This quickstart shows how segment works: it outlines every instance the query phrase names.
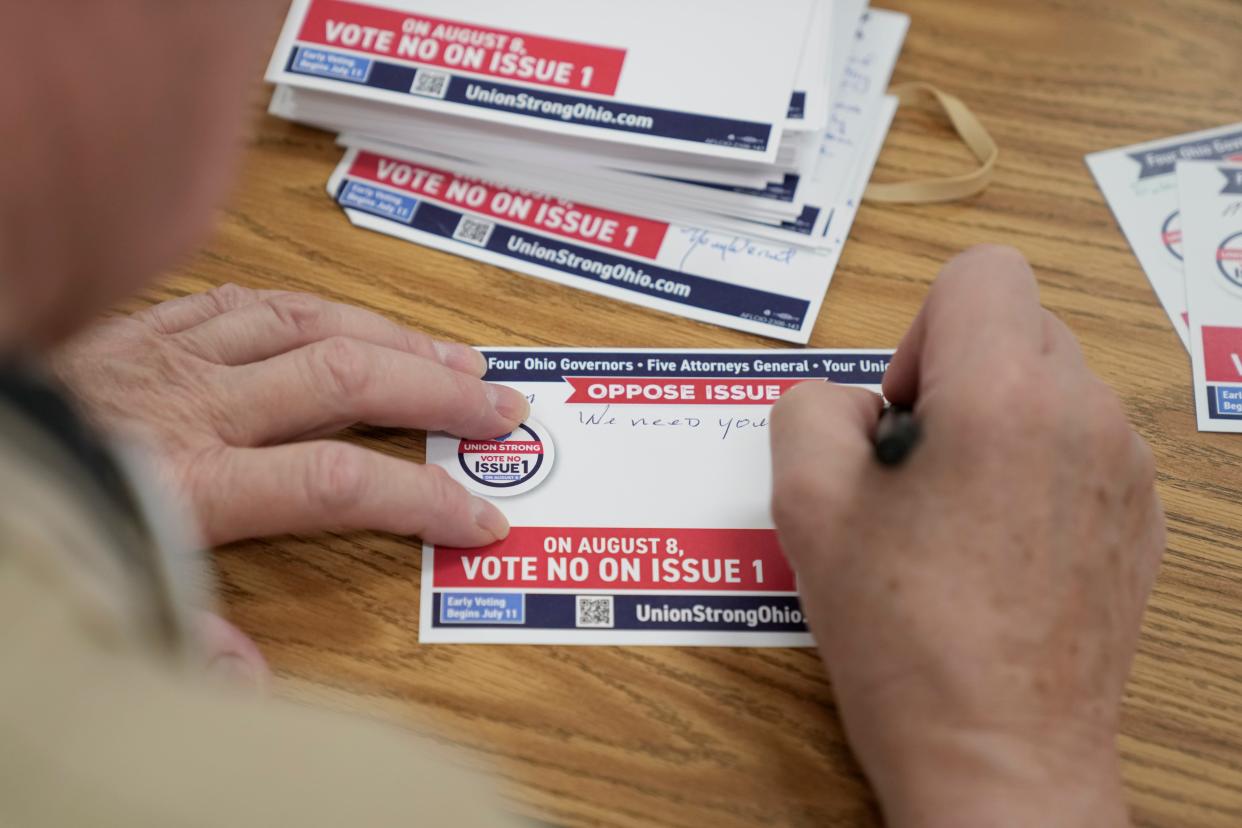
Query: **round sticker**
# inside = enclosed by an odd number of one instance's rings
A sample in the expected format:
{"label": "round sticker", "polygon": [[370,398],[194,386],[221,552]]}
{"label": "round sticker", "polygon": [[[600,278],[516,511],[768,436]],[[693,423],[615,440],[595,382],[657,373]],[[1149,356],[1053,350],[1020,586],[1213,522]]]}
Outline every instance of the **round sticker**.
{"label": "round sticker", "polygon": [[1169,253],[1179,262],[1183,261],[1182,244],[1182,234],[1180,216],[1180,211],[1175,211],[1167,217],[1162,227],[1161,239]]}
{"label": "round sticker", "polygon": [[1237,233],[1225,239],[1218,249],[1216,258],[1220,271],[1233,286],[1242,288],[1242,233]]}
{"label": "round sticker", "polygon": [[514,496],[531,490],[544,481],[550,473],[555,459],[555,449],[546,428],[531,419],[511,433],[491,440],[459,440],[457,451],[458,464],[453,468],[453,476],[473,491],[490,496]]}

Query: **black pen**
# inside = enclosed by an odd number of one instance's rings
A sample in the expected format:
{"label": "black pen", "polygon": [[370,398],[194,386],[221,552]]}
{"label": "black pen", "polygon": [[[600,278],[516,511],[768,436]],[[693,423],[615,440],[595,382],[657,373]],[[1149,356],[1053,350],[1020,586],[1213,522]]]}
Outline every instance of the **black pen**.
{"label": "black pen", "polygon": [[874,450],[876,459],[884,466],[894,467],[903,463],[919,442],[921,435],[921,428],[911,408],[886,404],[879,418],[874,438]]}

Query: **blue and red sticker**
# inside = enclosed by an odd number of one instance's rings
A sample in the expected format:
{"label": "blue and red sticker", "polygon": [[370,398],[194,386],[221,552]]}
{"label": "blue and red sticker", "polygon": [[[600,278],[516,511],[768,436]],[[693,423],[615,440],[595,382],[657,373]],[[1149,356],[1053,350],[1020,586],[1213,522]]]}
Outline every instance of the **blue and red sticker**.
{"label": "blue and red sticker", "polygon": [[1180,210],[1174,210],[1166,219],[1161,230],[1161,239],[1168,252],[1180,263],[1184,261],[1182,249],[1183,236],[1181,227]]}
{"label": "blue and red sticker", "polygon": [[1242,232],[1238,232],[1226,238],[1220,245],[1216,254],[1216,258],[1219,270],[1232,286],[1236,288],[1242,288]]}
{"label": "blue and red sticker", "polygon": [[473,492],[488,496],[514,496],[530,491],[546,480],[552,469],[555,459],[555,447],[546,428],[535,421],[529,420],[510,433],[490,440],[461,439],[458,443],[457,463],[449,469],[451,475]]}

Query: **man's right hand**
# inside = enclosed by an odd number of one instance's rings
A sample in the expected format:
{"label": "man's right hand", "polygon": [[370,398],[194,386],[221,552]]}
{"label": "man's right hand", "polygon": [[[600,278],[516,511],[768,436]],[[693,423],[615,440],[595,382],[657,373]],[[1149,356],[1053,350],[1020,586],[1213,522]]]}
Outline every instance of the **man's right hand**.
{"label": "man's right hand", "polygon": [[1153,454],[1131,429],[1114,393],[1091,373],[1069,329],[1039,305],[1035,279],[1022,255],[1008,248],[984,246],[948,263],[888,369],[883,390],[892,403],[914,406],[924,435],[904,466],[885,469],[873,457],[871,439],[882,403],[876,395],[828,384],[804,383],[782,399],[773,412],[774,512],[783,547],[799,573],[804,605],[832,680],[849,738],[879,796],[890,824],[927,826],[1126,825],[1115,743],[1120,706],[1146,601],[1164,548],[1164,514],[1155,492]]}

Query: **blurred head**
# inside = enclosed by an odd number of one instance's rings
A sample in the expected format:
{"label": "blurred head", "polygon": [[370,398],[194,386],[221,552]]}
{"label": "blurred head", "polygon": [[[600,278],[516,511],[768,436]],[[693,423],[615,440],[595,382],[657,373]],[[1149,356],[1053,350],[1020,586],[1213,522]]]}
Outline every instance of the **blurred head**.
{"label": "blurred head", "polygon": [[0,0],[0,201],[0,349],[39,348],[66,336],[100,311],[152,279],[199,243],[210,226],[213,209],[227,190],[242,141],[242,126],[265,47],[270,45],[283,3],[272,0],[37,0]]}

